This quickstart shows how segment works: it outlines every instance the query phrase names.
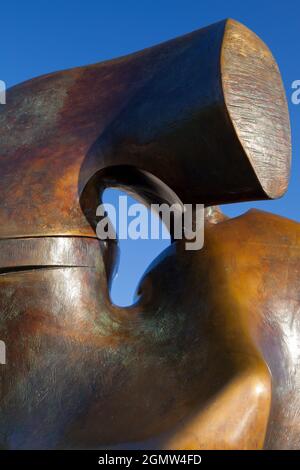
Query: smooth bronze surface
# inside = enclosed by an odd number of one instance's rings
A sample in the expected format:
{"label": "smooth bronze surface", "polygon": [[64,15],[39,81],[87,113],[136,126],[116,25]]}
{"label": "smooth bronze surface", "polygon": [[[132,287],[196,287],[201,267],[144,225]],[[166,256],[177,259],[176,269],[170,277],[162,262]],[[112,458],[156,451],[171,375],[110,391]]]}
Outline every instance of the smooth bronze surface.
{"label": "smooth bronze surface", "polygon": [[[116,60],[44,76],[19,85],[8,92],[6,106],[0,108],[0,338],[7,346],[7,364],[0,367],[0,447],[10,449],[100,448],[234,449],[297,448],[300,436],[299,395],[299,306],[300,226],[295,222],[257,210],[229,220],[213,204],[280,197],[288,185],[290,158],[290,134],[287,108],[279,71],[270,51],[251,31],[231,19],[135,54]],[[207,204],[204,249],[191,252],[184,250],[185,240],[176,242],[149,268],[141,283],[139,303],[129,308],[112,306],[107,292],[118,254],[115,242],[102,243],[95,237],[96,211],[103,190],[110,185],[128,189],[147,203],[157,201]]]}

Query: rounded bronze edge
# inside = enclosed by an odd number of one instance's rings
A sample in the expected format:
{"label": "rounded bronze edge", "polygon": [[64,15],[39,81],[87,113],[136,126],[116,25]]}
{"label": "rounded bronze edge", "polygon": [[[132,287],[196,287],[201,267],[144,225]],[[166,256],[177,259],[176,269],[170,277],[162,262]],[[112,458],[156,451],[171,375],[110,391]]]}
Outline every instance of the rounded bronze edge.
{"label": "rounded bronze edge", "polygon": [[79,237],[58,237],[36,237],[18,238],[0,239],[0,271],[6,269],[26,267],[40,268],[45,267],[72,267],[101,268],[100,241],[96,239]]}
{"label": "rounded bronze edge", "polygon": [[[288,105],[281,75],[276,61],[269,48],[254,32],[238,21],[228,18],[226,20],[223,40],[220,57],[221,85],[226,109],[238,140],[257,177],[267,199],[274,199],[282,197],[288,189],[291,164],[291,132]],[[276,122],[276,131],[272,132],[274,128]],[[248,85],[251,90],[246,90]]]}

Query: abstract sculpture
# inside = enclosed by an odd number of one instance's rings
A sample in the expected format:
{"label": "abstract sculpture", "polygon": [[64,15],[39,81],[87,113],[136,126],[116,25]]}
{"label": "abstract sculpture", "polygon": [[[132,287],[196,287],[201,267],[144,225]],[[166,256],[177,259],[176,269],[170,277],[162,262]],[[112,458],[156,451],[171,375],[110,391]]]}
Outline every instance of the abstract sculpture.
{"label": "abstract sculpture", "polygon": [[[235,20],[226,20],[185,36],[120,59],[43,76],[18,85],[7,92],[7,105],[0,107],[0,339],[6,343],[6,365],[0,365],[0,446],[7,449],[102,448],[236,449],[297,448],[300,436],[300,319],[299,314],[300,224],[256,209],[230,221],[215,206],[219,204],[281,197],[287,188],[290,165],[290,133],[288,112],[279,70],[269,50],[257,36]],[[108,288],[116,252],[115,244],[96,239],[96,208],[105,187],[125,187],[145,200],[171,203],[174,192],[184,203],[205,203],[206,209],[205,247],[199,251],[184,251],[184,240],[175,242],[163,258],[147,272],[140,286],[140,299],[136,306],[123,309],[110,304]]]}

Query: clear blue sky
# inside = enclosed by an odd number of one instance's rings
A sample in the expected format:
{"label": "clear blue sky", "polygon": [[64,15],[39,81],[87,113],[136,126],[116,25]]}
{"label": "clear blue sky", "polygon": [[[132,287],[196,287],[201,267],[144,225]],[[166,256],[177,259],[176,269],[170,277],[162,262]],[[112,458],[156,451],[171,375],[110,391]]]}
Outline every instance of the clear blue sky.
{"label": "clear blue sky", "polygon": [[[300,105],[291,105],[291,83],[300,78],[299,34],[300,30],[300,3],[296,0],[248,0],[243,1],[231,0],[87,0],[11,0],[1,4],[0,38],[1,42],[0,80],[4,80],[9,86],[48,72],[105,60],[132,52],[186,33],[222,19],[229,17],[239,20],[256,32],[270,47],[281,69],[290,107],[293,143],[293,161],[291,182],[288,192],[281,200],[228,206],[224,209],[229,215],[233,216],[245,211],[249,207],[257,207],[300,220],[299,204],[300,146]],[[130,263],[132,271],[127,273],[132,282],[140,271],[142,261],[140,257],[140,265],[136,262]],[[150,250],[148,245],[143,251]],[[128,249],[129,255],[134,252]],[[121,285],[118,292],[122,292]]]}

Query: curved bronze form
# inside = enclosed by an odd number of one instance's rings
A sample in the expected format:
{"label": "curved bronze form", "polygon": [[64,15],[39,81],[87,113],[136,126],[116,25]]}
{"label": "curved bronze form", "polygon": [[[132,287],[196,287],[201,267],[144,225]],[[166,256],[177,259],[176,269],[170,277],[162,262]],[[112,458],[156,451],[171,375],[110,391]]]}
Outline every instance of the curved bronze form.
{"label": "curved bronze form", "polygon": [[[299,305],[300,227],[296,222],[255,210],[230,221],[214,205],[224,203],[280,197],[287,188],[290,165],[290,131],[286,99],[277,65],[265,44],[244,26],[230,19],[127,57],[40,77],[10,89],[6,106],[0,107],[0,338],[7,344],[7,365],[0,365],[0,446],[11,449],[124,447],[186,449],[225,449],[297,448],[300,435],[299,396]],[[115,246],[96,239],[96,207],[105,186],[126,187],[147,201],[172,201],[175,196],[185,203],[206,203],[205,247],[197,252],[184,251],[184,241],[176,242],[147,272],[140,286],[141,296],[137,305],[123,309],[110,304],[107,288],[115,257]]]}

